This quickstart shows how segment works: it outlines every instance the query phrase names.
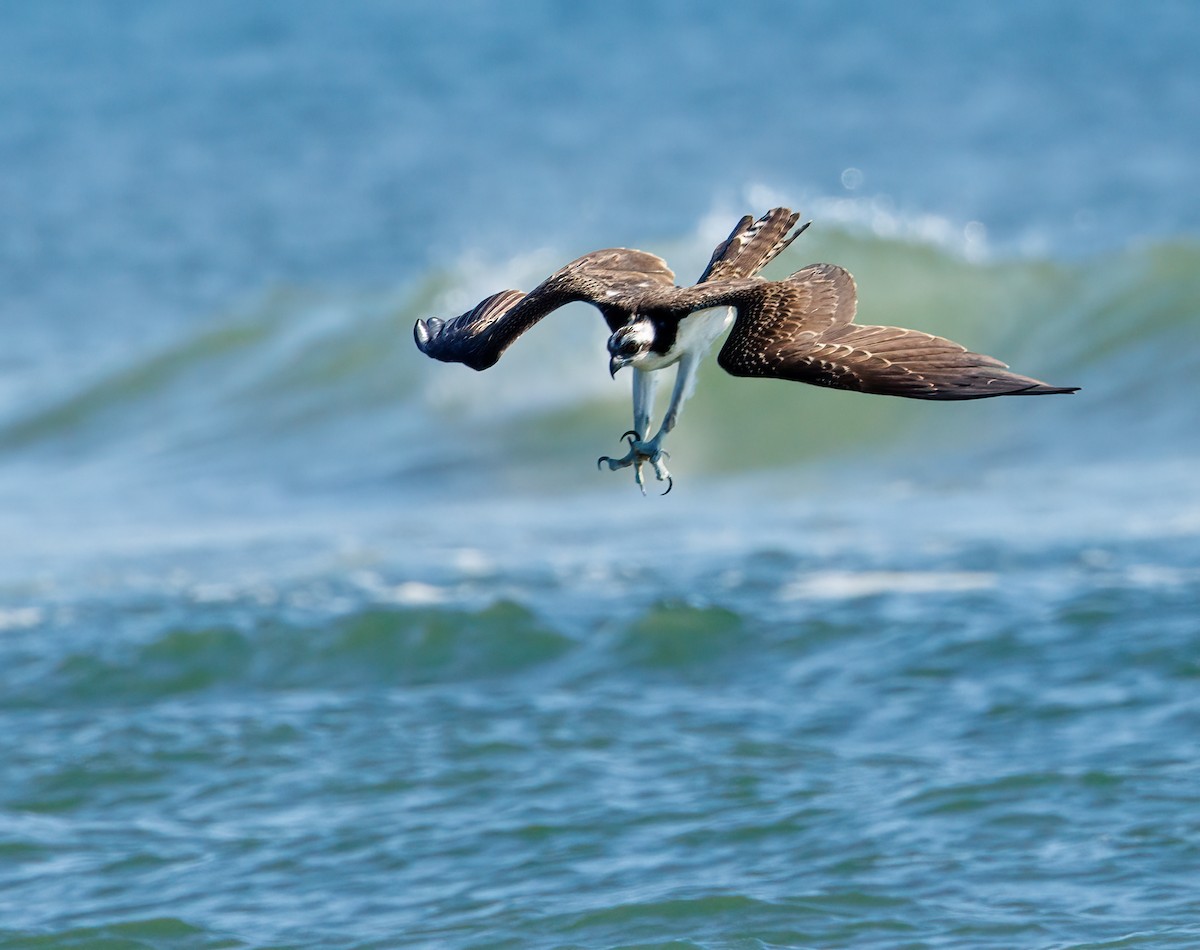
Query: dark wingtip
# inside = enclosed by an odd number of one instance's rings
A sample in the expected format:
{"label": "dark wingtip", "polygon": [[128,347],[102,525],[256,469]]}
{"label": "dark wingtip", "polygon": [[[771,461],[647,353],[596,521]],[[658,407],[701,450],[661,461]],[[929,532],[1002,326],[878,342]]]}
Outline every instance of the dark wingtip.
{"label": "dark wingtip", "polygon": [[435,317],[424,319],[419,319],[414,323],[413,333],[416,344],[422,352],[429,353],[431,344],[437,337],[445,321]]}
{"label": "dark wingtip", "polygon": [[1037,384],[1039,385],[1014,393],[1020,395],[1040,395],[1063,394],[1072,394],[1079,391],[1082,388],[1077,386],[1071,387],[1057,387],[1046,384]]}

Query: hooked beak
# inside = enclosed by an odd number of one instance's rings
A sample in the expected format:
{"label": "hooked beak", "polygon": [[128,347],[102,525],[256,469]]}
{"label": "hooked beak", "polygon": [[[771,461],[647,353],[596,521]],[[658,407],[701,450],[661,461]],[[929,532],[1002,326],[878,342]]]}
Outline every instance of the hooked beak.
{"label": "hooked beak", "polygon": [[609,366],[610,376],[614,378],[617,372],[624,367],[629,364],[630,360],[628,358],[615,355],[610,357]]}

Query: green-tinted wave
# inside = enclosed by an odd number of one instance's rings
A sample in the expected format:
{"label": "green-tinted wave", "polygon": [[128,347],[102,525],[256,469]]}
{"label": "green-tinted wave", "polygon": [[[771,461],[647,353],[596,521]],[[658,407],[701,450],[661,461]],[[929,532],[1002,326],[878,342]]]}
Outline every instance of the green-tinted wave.
{"label": "green-tinted wave", "polygon": [[[451,315],[500,284],[529,287],[550,265],[538,258],[483,276],[469,271],[436,275],[394,297],[279,293],[241,317],[218,319],[164,351],[139,354],[0,421],[0,452],[8,456],[131,458],[143,465],[163,460],[192,473],[223,465],[267,471],[325,470],[331,478],[419,473],[485,460],[512,478],[536,478],[542,468],[561,469],[615,448],[615,437],[629,423],[628,382],[606,378],[602,323],[579,304],[537,326],[484,375],[425,359],[410,342],[413,319],[435,313]],[[826,229],[815,229],[768,277],[816,258],[844,263],[858,278],[860,322],[913,326],[945,335],[1001,358],[1024,373],[1058,384],[1084,386],[1078,397],[943,405],[831,392],[780,382],[729,378],[711,360],[672,440],[675,458],[691,471],[757,468],[902,442],[907,431],[924,446],[948,440],[1024,444],[1037,439],[1092,441],[1116,421],[1153,425],[1158,435],[1176,430],[1200,397],[1200,349],[1185,345],[1200,315],[1200,246],[1185,241],[1134,248],[1077,264],[1025,259],[975,262],[937,246]],[[684,259],[700,252],[694,241],[679,252]]]}
{"label": "green-tinted wave", "polygon": [[573,640],[542,625],[528,609],[504,601],[478,611],[428,607],[396,608],[370,607],[316,625],[290,624],[273,617],[247,627],[234,624],[168,627],[142,642],[87,649],[60,657],[49,670],[29,679],[27,692],[10,694],[3,703],[15,706],[69,703],[138,703],[211,691],[257,689],[272,690],[407,686],[505,676],[556,660],[573,646]]}

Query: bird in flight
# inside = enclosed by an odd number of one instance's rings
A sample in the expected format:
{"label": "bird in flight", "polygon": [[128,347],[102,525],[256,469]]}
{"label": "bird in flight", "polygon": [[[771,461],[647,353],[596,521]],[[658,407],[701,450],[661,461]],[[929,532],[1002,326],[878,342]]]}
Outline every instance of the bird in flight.
{"label": "bird in flight", "polygon": [[[717,248],[695,286],[677,287],[674,273],[659,256],[635,249],[615,248],[591,252],[566,265],[528,293],[509,289],[487,297],[468,312],[447,321],[434,317],[416,321],[414,335],[418,348],[433,359],[463,363],[479,372],[495,364],[510,344],[552,311],[577,300],[595,305],[611,331],[607,344],[610,374],[632,366],[633,428],[622,435],[630,448],[622,458],[601,457],[597,463],[614,471],[633,466],[637,486],[645,493],[643,467],[648,464],[669,493],[674,483],[665,465],[664,439],[678,421],[682,405],[694,387],[699,364],[719,337],[730,330],[716,360],[733,376],[785,379],[838,389],[927,400],[961,400],[1010,395],[1067,394],[1079,387],[1057,387],[1009,371],[1005,363],[938,336],[912,329],[854,324],[857,291],[851,274],[835,264],[811,264],[780,280],[766,280],[756,275],[809,226],[795,227],[800,215],[778,207],[757,219],[745,215]],[[660,371],[677,365],[672,395],[656,435],[649,437],[654,396]]]}

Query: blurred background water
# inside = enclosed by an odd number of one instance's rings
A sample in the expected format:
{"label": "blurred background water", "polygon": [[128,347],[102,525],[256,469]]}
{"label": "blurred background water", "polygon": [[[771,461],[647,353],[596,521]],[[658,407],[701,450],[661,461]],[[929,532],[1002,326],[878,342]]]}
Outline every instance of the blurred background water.
{"label": "blurred background water", "polygon": [[[162,4],[95,0],[68,5],[0,3],[0,898],[0,947],[1187,947],[1200,940],[1197,736],[1200,629],[1200,204],[1200,10],[1188,3],[855,4],[419,3]],[[594,469],[629,423],[628,381],[607,378],[603,323],[581,305],[541,324],[485,375],[423,359],[410,342],[415,317],[456,314],[501,287],[528,288],[580,252],[620,244],[658,252],[689,282],[740,215],[791,204],[815,223],[767,276],[826,259],[858,278],[862,320],[939,331],[1052,383],[1085,387],[1072,397],[934,405],[729,378],[709,364],[671,442],[674,492],[643,500],[627,476]]]}

